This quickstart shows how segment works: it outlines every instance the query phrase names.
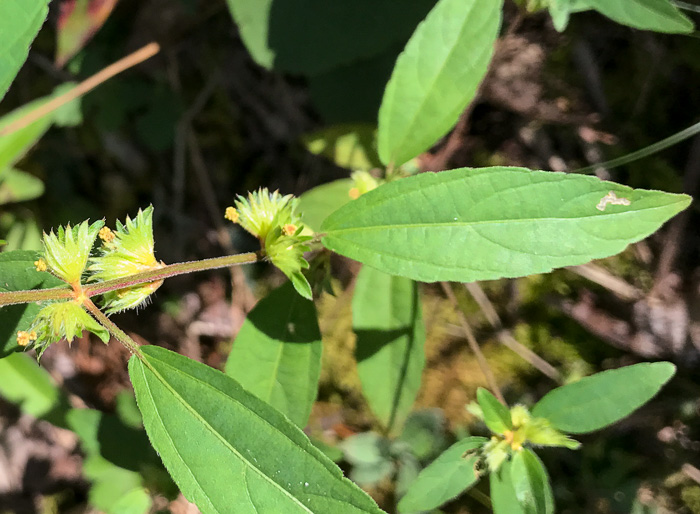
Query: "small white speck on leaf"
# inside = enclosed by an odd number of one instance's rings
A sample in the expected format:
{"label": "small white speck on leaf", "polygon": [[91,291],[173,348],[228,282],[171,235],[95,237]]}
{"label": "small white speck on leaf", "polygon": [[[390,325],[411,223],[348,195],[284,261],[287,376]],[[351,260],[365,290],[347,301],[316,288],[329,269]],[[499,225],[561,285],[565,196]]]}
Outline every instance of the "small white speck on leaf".
{"label": "small white speck on leaf", "polygon": [[607,205],[621,205],[628,206],[632,203],[629,199],[625,198],[618,198],[614,191],[609,191],[600,201],[597,205],[596,208],[601,211],[605,211]]}

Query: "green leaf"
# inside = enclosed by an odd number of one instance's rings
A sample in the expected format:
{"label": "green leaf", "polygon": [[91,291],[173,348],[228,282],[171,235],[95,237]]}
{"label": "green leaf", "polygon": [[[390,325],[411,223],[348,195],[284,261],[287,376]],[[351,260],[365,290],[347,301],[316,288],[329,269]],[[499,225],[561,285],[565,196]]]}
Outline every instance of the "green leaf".
{"label": "green leaf", "polygon": [[511,476],[512,461],[508,460],[503,462],[498,471],[490,473],[490,495],[494,514],[525,514],[516,496]]}
{"label": "green leaf", "polygon": [[349,476],[357,484],[364,487],[373,486],[390,475],[394,470],[395,466],[390,451],[390,443],[386,438],[374,432],[367,432],[349,436],[339,446],[344,454],[347,461],[353,466]]}
{"label": "green leaf", "polygon": [[290,0],[226,0],[246,46],[257,63],[263,66],[293,73],[316,74],[356,60],[376,55],[393,43],[405,41],[418,23],[429,10],[434,0],[418,0],[404,3],[399,10],[393,0]]}
{"label": "green leaf", "polygon": [[591,9],[590,0],[550,0],[548,8],[555,28],[558,32],[563,32],[568,24],[569,18],[571,13],[585,11]]}
{"label": "green leaf", "polygon": [[[30,124],[8,135],[0,136],[0,179],[9,167],[19,161],[36,142],[43,136],[53,123],[61,125],[69,125],[80,121],[80,99],[76,99],[62,106],[57,110],[47,114]],[[75,87],[75,84],[69,83],[61,85],[54,89],[53,93],[24,105],[14,110],[0,118],[0,130],[37,109],[56,97]],[[10,4],[18,0],[10,0]],[[3,31],[0,27],[0,35]]]}
{"label": "green leaf", "polygon": [[491,431],[498,434],[502,434],[507,431],[512,430],[513,426],[511,417],[510,410],[504,405],[491,393],[487,390],[480,387],[477,391],[477,399],[482,411],[484,418],[484,422]]}
{"label": "green leaf", "polygon": [[590,6],[602,14],[619,23],[640,29],[668,33],[691,33],[694,29],[694,23],[668,0],[619,0],[615,1],[607,0],[587,0]]}
{"label": "green leaf", "polygon": [[376,127],[372,124],[364,124],[341,124],[324,128],[303,137],[303,141],[306,147],[311,153],[324,156],[339,166],[352,170],[368,170],[382,166],[375,148],[375,141]]}
{"label": "green leaf", "polygon": [[277,409],[302,428],[306,426],[317,393],[321,365],[322,343],[314,303],[298,296],[290,282],[286,282],[259,302],[248,315],[236,338],[226,366],[226,374],[234,378],[248,391]]}
{"label": "green leaf", "polygon": [[26,60],[30,46],[47,17],[49,0],[3,0],[0,4],[0,47],[2,51],[0,55],[0,100],[4,97],[11,83]]}
{"label": "green leaf", "polygon": [[232,505],[238,513],[274,512],[287,513],[333,512],[338,514],[367,512],[381,513],[374,501],[343,476],[341,470],[312,445],[301,430],[275,409],[244,390],[234,379],[216,370],[159,347],[142,346],[143,360],[135,356],[130,360],[129,371],[146,430],[154,447],[185,496],[196,504],[204,514],[230,511]]}
{"label": "green leaf", "polygon": [[434,408],[413,412],[407,417],[398,441],[407,444],[412,454],[420,460],[425,460],[431,458],[438,452],[445,447],[446,421],[443,413],[441,409]]}
{"label": "green leaf", "polygon": [[[385,184],[342,207],[327,218],[320,229],[327,234],[322,241],[327,248],[385,272],[422,281],[473,281],[522,276],[549,271],[554,268],[579,264],[621,252],[628,244],[641,240],[690,204],[691,197],[631,188],[592,177],[505,167],[476,169],[460,169],[438,173],[425,173]],[[612,194],[616,200],[630,205],[610,204]]]}
{"label": "green leaf", "polygon": [[476,451],[489,440],[481,437],[470,437],[454,444],[444,452],[432,463],[422,471],[411,485],[407,493],[401,500],[398,505],[399,512],[429,511],[454,498],[471,487],[480,479],[476,467],[479,457]]}
{"label": "green leaf", "polygon": [[[38,252],[26,251],[0,252],[0,267],[2,274],[0,281],[0,291],[14,291],[58,287],[66,284],[46,272],[37,272],[34,263],[39,257]],[[33,303],[0,307],[0,357],[4,357],[15,351],[23,351],[23,347],[17,345],[17,332],[28,328],[41,309],[41,306]]]}
{"label": "green leaf", "polygon": [[39,179],[34,176],[19,170],[8,168],[0,176],[0,205],[13,202],[19,202],[31,200],[40,197],[44,192],[44,183]]}
{"label": "green leaf", "polygon": [[16,353],[0,359],[0,393],[6,400],[19,405],[21,411],[37,418],[41,418],[50,412],[58,405],[60,397],[59,390],[51,377],[46,370],[40,367],[33,358],[28,355]]}
{"label": "green leaf", "polygon": [[379,114],[378,145],[380,157],[385,164],[401,165],[429,148],[452,128],[465,108],[474,97],[487,71],[501,23],[502,0],[440,0],[416,30],[398,59],[384,95]]}
{"label": "green leaf", "polygon": [[142,476],[138,471],[149,464],[157,462],[157,457],[149,445],[145,433],[122,424],[116,417],[107,415],[92,409],[74,409],[68,415],[69,426],[78,436],[86,456],[83,468],[84,475],[92,484],[89,493],[89,504],[107,514],[141,514],[149,512],[152,502],[150,497],[143,484]]}
{"label": "green leaf", "polygon": [[314,231],[318,231],[326,218],[336,210],[351,200],[349,193],[353,183],[351,179],[340,179],[329,183],[318,186],[301,195],[297,210],[300,212],[303,223]]}
{"label": "green leaf", "polygon": [[622,419],[647,402],[656,395],[661,388],[675,373],[675,366],[667,361],[656,363],[643,363],[612,370],[601,372],[555,389],[543,397],[532,409],[533,416],[547,418],[555,429],[570,433],[584,433],[597,430]]}
{"label": "green leaf", "polygon": [[550,484],[545,468],[537,456],[531,450],[526,448],[515,453],[510,466],[510,474],[514,492],[524,514],[554,514],[554,502]]}
{"label": "green leaf", "polygon": [[363,392],[373,412],[383,427],[390,431],[400,427],[413,406],[420,384],[425,361],[424,347],[425,339],[425,328],[423,323],[417,284],[408,279],[389,275],[365,266],[358,275],[352,303],[353,317],[353,329],[357,336],[356,357]]}

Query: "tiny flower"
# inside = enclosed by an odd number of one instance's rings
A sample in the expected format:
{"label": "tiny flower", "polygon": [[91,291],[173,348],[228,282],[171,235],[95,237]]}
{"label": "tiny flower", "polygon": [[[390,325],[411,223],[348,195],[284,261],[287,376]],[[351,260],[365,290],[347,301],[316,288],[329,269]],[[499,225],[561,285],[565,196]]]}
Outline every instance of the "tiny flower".
{"label": "tiny flower", "polygon": [[44,251],[43,259],[48,271],[64,281],[72,285],[79,284],[95,240],[99,231],[105,225],[101,219],[90,225],[85,221],[74,227],[68,226],[58,228],[57,235],[52,231],[48,234],[44,233],[43,239]]}
{"label": "tiny flower", "polygon": [[294,235],[295,234],[297,230],[297,226],[293,224],[289,223],[291,224],[286,224],[282,227],[282,231],[285,235],[290,236]]}
{"label": "tiny flower", "polygon": [[[134,219],[127,217],[125,225],[117,220],[117,227],[114,233],[110,230],[104,241],[100,256],[92,259],[89,271],[94,272],[89,280],[98,281],[104,281],[122,278],[141,272],[164,267],[164,263],[157,261],[154,255],[154,244],[152,226],[152,215],[153,209],[150,205],[146,210],[140,210]],[[162,280],[139,285],[104,294],[105,304],[108,314],[135,307],[141,304],[162,284]]]}
{"label": "tiny flower", "polygon": [[294,212],[298,201],[293,195],[282,195],[277,191],[270,193],[265,187],[257,191],[249,193],[247,199],[239,195],[235,203],[235,209],[231,207],[227,208],[225,218],[241,225],[247,231],[261,240],[265,241],[270,231],[276,227],[280,227],[287,224],[298,225],[300,221]]}
{"label": "tiny flower", "polygon": [[73,301],[64,301],[50,304],[43,308],[37,315],[28,331],[18,333],[18,344],[25,346],[31,343],[37,351],[37,357],[41,356],[48,346],[65,338],[70,344],[75,337],[82,337],[83,330],[87,330],[95,334],[106,344],[109,340],[109,332],[92,318],[80,305]]}
{"label": "tiny flower", "polygon": [[39,272],[43,272],[47,271],[47,266],[46,261],[42,258],[41,258],[36,261],[34,261],[35,269]]}
{"label": "tiny flower", "polygon": [[226,208],[225,213],[225,219],[232,221],[233,223],[237,223],[239,219],[239,215],[237,211],[234,207],[228,207]]}
{"label": "tiny flower", "polygon": [[110,243],[114,240],[115,236],[113,231],[108,227],[104,226],[106,227],[101,228],[98,234],[99,238],[105,243]]}

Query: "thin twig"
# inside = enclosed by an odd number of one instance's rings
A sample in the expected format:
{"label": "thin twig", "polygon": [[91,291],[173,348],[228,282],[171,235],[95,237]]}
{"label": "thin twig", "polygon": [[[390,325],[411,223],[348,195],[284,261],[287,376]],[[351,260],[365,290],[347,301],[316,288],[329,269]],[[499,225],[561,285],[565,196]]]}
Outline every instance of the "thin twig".
{"label": "thin twig", "polygon": [[614,275],[603,268],[591,263],[582,265],[565,267],[566,269],[603,287],[625,300],[631,301],[638,300],[644,297],[644,292],[635,287],[624,280]]}
{"label": "thin twig", "polygon": [[514,352],[544,374],[556,382],[561,383],[562,379],[561,375],[557,369],[541,357],[531,350],[517,341],[509,330],[504,327],[500,318],[493,305],[484,292],[478,283],[466,283],[465,287],[478,304],[487,319],[493,328],[497,330],[497,337],[502,344]]}
{"label": "thin twig", "polygon": [[127,348],[132,355],[137,355],[141,360],[143,356],[140,350],[138,344],[107,317],[88,297],[83,301],[83,305],[103,327],[107,329],[115,338]]}
{"label": "thin twig", "polygon": [[481,350],[465,315],[458,302],[450,283],[446,282],[441,282],[440,284],[445,294],[456,310],[459,316],[461,326],[470,347],[476,358],[490,388],[499,401],[505,405],[506,403],[492,371],[489,366],[487,361]]}
{"label": "thin twig", "polygon": [[[128,276],[84,286],[82,292],[87,298],[135,286],[141,284],[153,282],[180,275],[199,271],[203,271],[257,262],[264,258],[263,251],[246,253],[167,265],[163,267],[133,274]],[[74,297],[74,291],[61,287],[42,290],[28,290],[0,292],[0,307],[14,304],[59,299],[66,299]]]}
{"label": "thin twig", "polygon": [[0,137],[11,134],[31,124],[66,104],[85,94],[102,83],[120,73],[142,62],[158,53],[160,49],[158,43],[152,42],[131,54],[110,65],[63,94],[56,97],[0,130]]}
{"label": "thin twig", "polygon": [[[189,131],[188,137],[190,160],[200,185],[200,190],[211,221],[216,227],[219,242],[228,255],[237,253],[230,234],[223,222],[223,211],[217,203],[215,191],[198,143],[193,133]],[[257,301],[251,289],[242,270],[236,266],[229,268],[233,290],[239,297],[240,303],[246,313],[252,309]]]}
{"label": "thin twig", "polygon": [[691,464],[686,463],[683,464],[681,469],[683,473],[696,482],[700,485],[700,470]]}

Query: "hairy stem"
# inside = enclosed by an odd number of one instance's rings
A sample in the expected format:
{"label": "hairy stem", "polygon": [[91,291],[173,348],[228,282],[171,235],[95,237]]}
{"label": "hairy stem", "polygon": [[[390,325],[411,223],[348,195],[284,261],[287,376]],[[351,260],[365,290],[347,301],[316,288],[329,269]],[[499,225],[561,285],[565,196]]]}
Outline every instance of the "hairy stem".
{"label": "hairy stem", "polygon": [[115,324],[88,298],[83,301],[83,305],[103,327],[107,329],[114,337],[128,349],[131,354],[135,354],[141,360],[143,356],[138,344],[129,336]]}
{"label": "hairy stem", "polygon": [[[88,298],[141,284],[148,283],[184,274],[195,272],[227,267],[260,261],[264,256],[263,251],[212,258],[196,261],[186,262],[167,265],[161,268],[145,271],[114,280],[106,281],[84,286],[81,292]],[[52,289],[0,292],[0,306],[22,303],[27,303],[39,301],[67,299],[74,298],[74,291],[66,288],[54,288]]]}

